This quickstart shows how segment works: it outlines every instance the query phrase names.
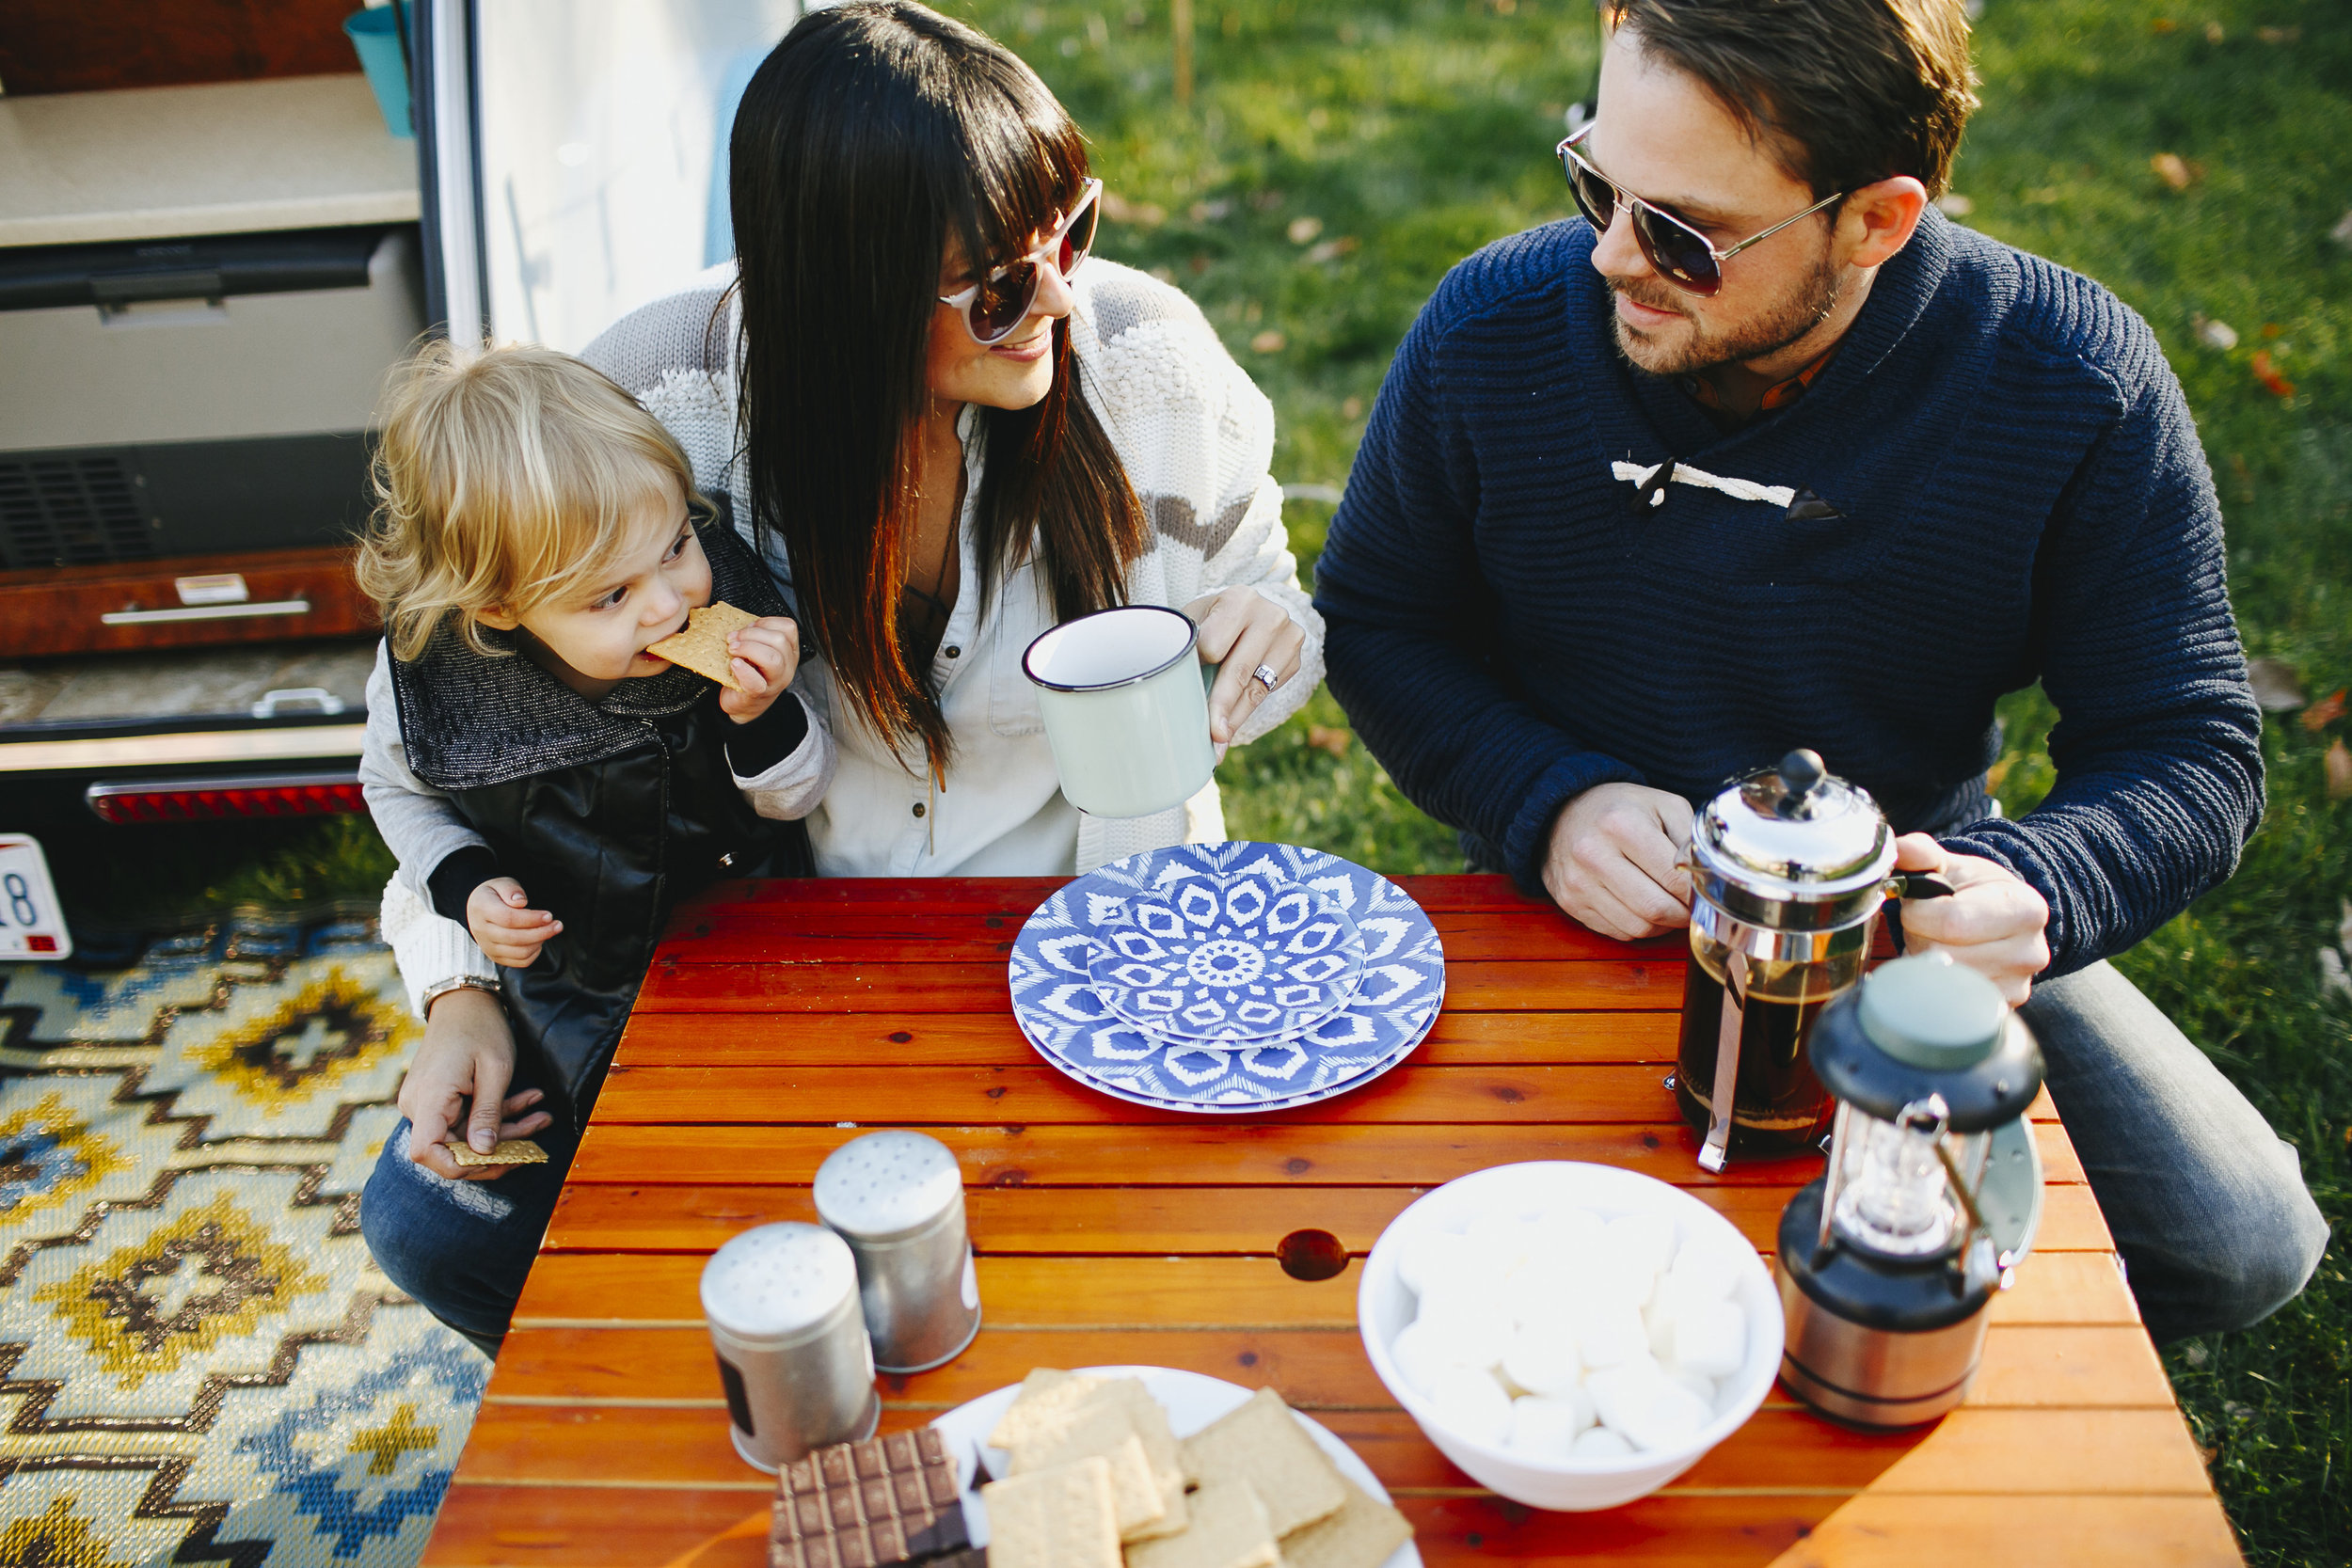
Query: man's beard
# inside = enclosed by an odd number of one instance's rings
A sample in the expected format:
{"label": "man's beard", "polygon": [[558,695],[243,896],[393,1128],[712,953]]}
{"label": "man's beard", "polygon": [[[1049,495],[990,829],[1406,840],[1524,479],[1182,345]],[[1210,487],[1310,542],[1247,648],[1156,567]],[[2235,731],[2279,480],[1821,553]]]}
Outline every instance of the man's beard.
{"label": "man's beard", "polygon": [[[1841,293],[1839,277],[1825,249],[1815,270],[1774,307],[1726,334],[1710,334],[1685,314],[1694,331],[1678,348],[1670,349],[1637,335],[1612,308],[1612,324],[1618,351],[1639,371],[1663,377],[1698,374],[1725,365],[1760,359],[1791,346],[1812,332],[1836,308]],[[1652,309],[1676,309],[1673,289],[1663,283],[1638,286],[1610,277],[1609,288]]]}

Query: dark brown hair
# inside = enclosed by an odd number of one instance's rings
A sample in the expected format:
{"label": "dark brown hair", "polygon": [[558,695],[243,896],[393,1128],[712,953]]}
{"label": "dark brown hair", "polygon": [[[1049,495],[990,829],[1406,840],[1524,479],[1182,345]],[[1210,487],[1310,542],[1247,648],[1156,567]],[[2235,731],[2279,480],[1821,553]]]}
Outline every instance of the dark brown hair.
{"label": "dark brown hair", "polygon": [[1902,174],[1919,179],[1931,197],[1944,192],[1967,118],[1978,104],[1963,0],[1621,0],[1614,8],[1615,24],[1633,31],[1645,52],[1690,75],[1706,87],[1751,133],[1763,136],[1792,177],[1807,182],[1818,198]]}
{"label": "dark brown hair", "polygon": [[[926,351],[949,234],[981,270],[1012,258],[1078,194],[1089,168],[1082,135],[1041,81],[1017,57],[974,29],[906,0],[862,0],[804,15],[753,75],[730,133],[730,183],[742,311],[741,405],[755,535],[781,537],[789,558],[799,621],[854,710],[890,742],[919,738],[937,775],[952,748],[938,701],[899,643],[898,611],[914,515],[914,442],[927,406]],[[1054,326],[1052,391],[1028,410],[982,409],[989,459],[976,510],[981,599],[1035,548],[1061,619],[1124,602],[1126,566],[1148,544],[1148,522],[1108,436],[1083,394],[1066,319]]]}

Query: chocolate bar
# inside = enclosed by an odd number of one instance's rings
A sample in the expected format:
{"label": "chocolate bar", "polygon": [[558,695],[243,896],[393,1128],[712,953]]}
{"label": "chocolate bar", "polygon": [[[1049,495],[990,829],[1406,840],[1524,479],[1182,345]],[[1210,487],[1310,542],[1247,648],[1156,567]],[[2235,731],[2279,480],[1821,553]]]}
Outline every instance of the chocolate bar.
{"label": "chocolate bar", "polygon": [[969,1545],[956,1466],[935,1429],[924,1428],[818,1449],[781,1471],[771,1538],[771,1568],[888,1568],[897,1564],[932,1564]]}

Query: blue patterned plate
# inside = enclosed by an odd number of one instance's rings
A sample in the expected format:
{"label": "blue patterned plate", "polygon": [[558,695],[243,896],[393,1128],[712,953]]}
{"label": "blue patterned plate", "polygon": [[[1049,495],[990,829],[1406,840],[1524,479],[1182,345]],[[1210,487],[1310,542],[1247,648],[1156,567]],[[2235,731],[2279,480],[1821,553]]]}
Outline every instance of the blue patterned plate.
{"label": "blue patterned plate", "polygon": [[[1025,1034],[1049,1062],[1084,1083],[1124,1100],[1179,1110],[1235,1114],[1284,1109],[1331,1097],[1403,1060],[1426,1034],[1443,1003],[1444,962],[1435,927],[1407,895],[1379,875],[1322,852],[1295,847],[1237,842],[1178,847],[1130,857],[1070,882],[1034,913],[1016,941],[1009,969],[1013,1009]],[[1338,1009],[1311,1024],[1265,1040],[1212,1043],[1168,1037],[1137,1027],[1110,1007],[1094,987],[1093,973],[1106,933],[1132,927],[1137,905],[1164,905],[1188,885],[1220,889],[1240,875],[1295,883],[1319,894],[1353,923],[1363,947],[1355,990]]]}
{"label": "blue patterned plate", "polygon": [[1109,1010],[1152,1036],[1232,1046],[1296,1035],[1343,1007],[1357,987],[1364,963],[1362,938],[1351,918],[1327,895],[1258,867],[1243,873],[1213,875],[1183,881],[1165,893],[1131,899],[1123,916],[1101,922],[1089,978]]}

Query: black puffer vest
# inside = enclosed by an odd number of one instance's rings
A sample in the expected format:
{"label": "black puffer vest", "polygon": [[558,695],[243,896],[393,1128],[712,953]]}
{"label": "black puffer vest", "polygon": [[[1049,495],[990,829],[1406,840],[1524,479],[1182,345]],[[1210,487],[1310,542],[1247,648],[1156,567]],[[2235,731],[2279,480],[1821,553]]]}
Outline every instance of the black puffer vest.
{"label": "black puffer vest", "polygon": [[[501,969],[501,989],[519,1050],[532,1059],[553,1113],[583,1128],[675,901],[721,878],[813,875],[813,861],[803,824],[760,818],[736,786],[723,747],[733,724],[718,707],[715,684],[682,668],[628,682],[593,704],[520,652],[485,658],[445,631],[418,661],[389,663],[402,736],[411,770],[449,797],[537,907],[564,923],[528,970]],[[697,509],[694,525],[712,569],[713,597],[760,616],[787,613],[769,572],[734,531],[723,499],[714,509]]]}

